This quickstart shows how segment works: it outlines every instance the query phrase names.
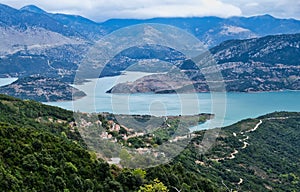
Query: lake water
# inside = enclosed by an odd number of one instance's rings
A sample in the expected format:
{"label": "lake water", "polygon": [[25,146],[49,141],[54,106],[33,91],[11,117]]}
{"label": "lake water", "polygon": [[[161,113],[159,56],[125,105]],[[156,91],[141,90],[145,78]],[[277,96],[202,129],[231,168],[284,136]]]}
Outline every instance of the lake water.
{"label": "lake water", "polygon": [[264,114],[276,111],[300,111],[300,91],[267,92],[253,93],[217,93],[177,94],[110,94],[104,93],[117,83],[136,80],[148,73],[127,72],[127,75],[115,77],[107,77],[99,79],[93,79],[89,82],[82,85],[76,85],[77,88],[85,92],[87,96],[79,100],[68,102],[51,102],[46,104],[52,105],[75,111],[88,112],[108,112],[120,114],[148,114],[160,116],[161,115],[184,115],[202,113],[211,113],[216,114],[216,118],[213,120],[193,128],[197,130],[230,125],[243,119],[248,118],[254,118]]}
{"label": "lake water", "polygon": [[2,86],[10,84],[18,79],[19,78],[0,78],[0,86]]}

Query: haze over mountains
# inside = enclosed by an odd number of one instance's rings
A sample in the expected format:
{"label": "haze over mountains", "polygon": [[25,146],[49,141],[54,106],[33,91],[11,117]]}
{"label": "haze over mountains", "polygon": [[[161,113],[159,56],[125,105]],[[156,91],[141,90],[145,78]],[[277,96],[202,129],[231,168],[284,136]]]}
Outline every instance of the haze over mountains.
{"label": "haze over mountains", "polygon": [[[287,89],[299,89],[299,40],[300,26],[300,21],[292,19],[278,19],[268,15],[249,17],[236,17],[226,18],[210,17],[188,18],[156,18],[144,20],[132,19],[113,19],[100,23],[95,22],[80,16],[48,13],[33,5],[26,6],[18,10],[0,3],[0,35],[2,40],[0,46],[0,77],[26,77],[32,75],[42,75],[46,77],[58,78],[66,82],[73,82],[76,71],[86,53],[93,44],[102,37],[123,27],[144,23],[157,23],[171,25],[183,29],[195,36],[207,46],[219,64],[222,64],[222,72],[228,81],[236,80],[237,77],[251,81],[264,81],[253,84],[258,88],[251,88],[251,83],[242,88],[234,84],[229,86],[229,91],[263,91]],[[152,59],[158,59],[173,63],[183,62],[184,56],[176,51],[170,52],[170,48],[160,48],[158,52],[149,48],[134,48],[126,50],[112,61],[110,67],[101,76],[116,75],[134,62]],[[244,41],[225,41],[233,39],[251,39]],[[161,58],[164,53],[168,53],[168,58]],[[259,38],[267,35],[277,35],[263,38]],[[266,84],[266,78],[273,80]],[[140,49],[144,50],[137,53],[135,52]],[[99,76],[92,76],[89,78],[96,78]],[[274,81],[277,85],[273,85]]]}

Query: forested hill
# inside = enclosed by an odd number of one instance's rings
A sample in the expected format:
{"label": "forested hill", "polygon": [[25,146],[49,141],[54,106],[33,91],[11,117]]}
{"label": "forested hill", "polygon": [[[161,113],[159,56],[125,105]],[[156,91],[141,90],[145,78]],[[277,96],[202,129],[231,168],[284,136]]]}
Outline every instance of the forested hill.
{"label": "forested hill", "polygon": [[[47,106],[33,101],[24,101],[4,95],[0,95],[0,191],[81,191],[125,192],[132,191],[147,191],[147,189],[152,187],[165,192],[168,187],[172,192],[171,184],[165,184],[157,179],[163,179],[159,176],[165,173],[165,169],[157,173],[146,170],[136,169],[132,170],[128,169],[122,169],[116,166],[111,166],[106,162],[98,158],[94,152],[89,151],[81,138],[76,126],[72,128],[69,123],[74,121],[73,116],[73,112],[64,110],[56,107]],[[169,166],[168,172],[175,173],[170,175],[179,182],[190,186],[191,191],[218,191],[218,187],[207,179],[187,170],[183,172],[174,166]]]}
{"label": "forested hill", "polygon": [[[73,112],[54,107],[47,106],[33,101],[24,101],[3,95],[0,96],[0,191],[117,191],[177,191],[176,189],[183,191],[227,191],[232,189],[239,191],[300,191],[300,144],[297,140],[300,136],[300,113],[293,113],[283,112],[270,114],[254,119],[248,119],[222,129],[213,146],[207,153],[201,153],[201,143],[204,131],[196,133],[197,135],[186,148],[170,163],[146,169],[124,169],[109,164],[98,158],[94,152],[88,150],[78,131],[78,127],[69,125],[74,121]],[[150,188],[158,190],[146,190]]]}
{"label": "forested hill", "polygon": [[205,176],[219,185],[227,186],[230,189],[241,191],[299,191],[300,187],[300,144],[298,140],[300,136],[300,112],[276,112],[254,119],[247,119],[230,126],[221,129],[214,145],[205,155],[201,154],[201,136],[196,138],[191,144],[176,160],[182,162],[186,169],[195,171],[200,175]]}

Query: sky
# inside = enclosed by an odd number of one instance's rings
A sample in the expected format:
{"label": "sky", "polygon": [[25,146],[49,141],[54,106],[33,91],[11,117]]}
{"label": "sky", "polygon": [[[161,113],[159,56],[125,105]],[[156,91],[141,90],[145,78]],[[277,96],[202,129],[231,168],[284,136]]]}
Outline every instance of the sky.
{"label": "sky", "polygon": [[228,17],[233,16],[248,16],[269,14],[279,18],[291,18],[300,19],[300,0],[83,0],[21,0],[0,0],[0,3],[8,5],[16,8],[20,8],[26,5],[35,5],[47,11],[47,12],[58,13],[74,14],[83,16],[98,22],[113,18],[136,18],[141,19],[157,17],[185,17],[208,16]]}

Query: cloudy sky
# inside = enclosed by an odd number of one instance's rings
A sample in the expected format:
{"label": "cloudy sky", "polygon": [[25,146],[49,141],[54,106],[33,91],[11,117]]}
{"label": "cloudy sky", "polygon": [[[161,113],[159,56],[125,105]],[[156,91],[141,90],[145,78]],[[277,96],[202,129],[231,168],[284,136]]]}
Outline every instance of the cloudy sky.
{"label": "cloudy sky", "polygon": [[83,0],[21,0],[1,0],[1,3],[6,4],[13,7],[18,8],[31,4],[36,5],[49,12],[56,12],[81,15],[96,21],[103,21],[112,18],[142,18],[165,17],[180,17],[203,16],[217,16],[221,17],[240,16],[250,16],[255,15],[270,14],[276,17],[285,18],[291,18],[300,19],[300,0]]}

